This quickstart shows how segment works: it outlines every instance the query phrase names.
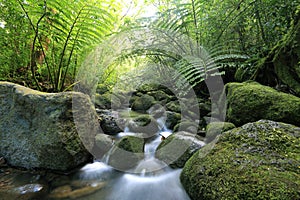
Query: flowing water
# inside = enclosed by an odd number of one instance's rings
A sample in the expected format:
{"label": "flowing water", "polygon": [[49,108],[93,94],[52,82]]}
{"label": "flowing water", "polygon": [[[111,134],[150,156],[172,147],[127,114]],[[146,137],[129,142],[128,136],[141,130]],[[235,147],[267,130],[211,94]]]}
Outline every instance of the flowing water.
{"label": "flowing water", "polygon": [[[165,126],[163,118],[159,118],[158,122],[160,130],[156,135],[144,145],[144,159],[139,162],[134,169],[130,170],[132,172],[120,172],[108,165],[109,158],[111,151],[104,155],[102,159],[86,165],[70,175],[65,175],[53,174],[46,172],[31,172],[13,171],[8,168],[3,174],[8,174],[0,178],[0,182],[7,182],[13,185],[7,187],[10,192],[5,192],[6,189],[0,190],[0,199],[17,199],[18,196],[23,195],[24,199],[46,199],[55,200],[61,199],[64,200],[68,199],[89,200],[180,200],[190,200],[179,180],[181,169],[172,169],[155,157],[155,152],[161,141],[161,135],[170,135],[171,133]],[[119,138],[127,135],[136,135],[128,131],[118,134],[115,138]],[[35,195],[40,195],[40,197],[36,198]]]}
{"label": "flowing water", "polygon": [[[82,181],[92,179],[97,180],[106,181],[106,187],[90,195],[80,198],[83,200],[96,200],[94,199],[104,200],[156,200],[160,199],[165,200],[189,200],[189,197],[181,185],[179,177],[180,177],[181,169],[172,169],[163,162],[155,158],[155,151],[161,141],[161,137],[160,134],[163,133],[168,135],[172,133],[164,125],[163,121],[158,120],[161,131],[151,140],[146,143],[144,147],[144,151],[145,157],[133,170],[134,173],[118,172],[116,171],[108,165],[104,163],[108,161],[109,157],[109,153],[103,157],[102,162],[96,162],[87,165],[81,169],[79,176]],[[128,131],[117,136],[120,137],[127,135],[135,135]]]}

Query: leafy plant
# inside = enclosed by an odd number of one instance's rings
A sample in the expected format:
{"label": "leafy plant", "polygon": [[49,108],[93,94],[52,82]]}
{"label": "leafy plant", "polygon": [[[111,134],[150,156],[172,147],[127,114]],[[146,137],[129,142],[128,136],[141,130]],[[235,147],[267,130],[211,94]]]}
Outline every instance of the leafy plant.
{"label": "leafy plant", "polygon": [[[79,1],[75,0],[71,1],[65,0],[47,0],[39,1],[35,0],[25,1],[18,0],[18,3],[28,20],[34,35],[31,46],[30,69],[34,80],[39,90],[48,89],[49,85],[52,91],[58,92],[66,89],[71,86],[75,76],[77,67],[81,64],[83,58],[86,54],[87,48],[99,43],[102,39],[114,29],[114,22],[117,16],[109,12],[104,7],[108,5],[113,8],[115,5],[109,1],[98,1],[94,0],[86,1],[81,0]],[[47,78],[39,81],[37,75],[38,72],[45,73]],[[46,88],[41,88],[42,85]]]}

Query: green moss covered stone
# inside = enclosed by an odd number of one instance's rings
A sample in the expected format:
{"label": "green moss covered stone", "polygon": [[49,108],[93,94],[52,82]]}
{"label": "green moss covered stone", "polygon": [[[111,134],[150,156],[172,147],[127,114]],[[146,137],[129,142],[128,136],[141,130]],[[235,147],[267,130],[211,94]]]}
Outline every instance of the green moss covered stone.
{"label": "green moss covered stone", "polygon": [[290,94],[283,93],[269,87],[261,85],[255,82],[246,82],[242,83],[230,83],[226,85],[227,103],[228,108],[227,111],[227,121],[231,122],[237,126],[239,126],[249,122],[253,122],[261,119],[265,119],[283,122],[292,124],[300,126],[300,98],[297,97]]}
{"label": "green moss covered stone", "polygon": [[116,143],[111,152],[111,154],[109,158],[109,165],[110,165],[116,169],[122,171],[130,169],[137,165],[137,164],[144,156],[143,152],[144,146],[144,140],[145,139],[132,136],[124,136]]}
{"label": "green moss covered stone", "polygon": [[181,182],[192,200],[231,199],[300,199],[300,180],[299,176],[300,164],[300,128],[287,124],[264,120],[258,122],[245,124],[244,126],[230,130],[218,136],[215,140],[198,151],[188,160],[181,174]]}

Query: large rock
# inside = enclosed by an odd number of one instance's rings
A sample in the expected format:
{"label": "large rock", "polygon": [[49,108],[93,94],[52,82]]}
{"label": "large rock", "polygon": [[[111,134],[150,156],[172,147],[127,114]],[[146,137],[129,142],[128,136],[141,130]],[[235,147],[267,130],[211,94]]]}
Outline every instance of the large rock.
{"label": "large rock", "polygon": [[104,154],[105,156],[113,146],[114,140],[111,136],[106,134],[100,133],[95,136],[95,145],[93,149],[93,154],[95,158],[99,159],[103,158]]}
{"label": "large rock", "polygon": [[159,125],[155,119],[152,116],[148,115],[144,114],[146,115],[139,115],[136,117],[132,119],[127,122],[127,127],[129,128],[130,132],[139,133],[143,133],[145,137],[145,138],[149,138],[155,135],[159,130]]}
{"label": "large rock", "polygon": [[156,153],[156,157],[161,160],[168,164],[169,164],[170,167],[175,168],[182,168],[188,159],[199,149],[205,145],[205,143],[197,135],[182,131],[179,132],[175,133],[174,133],[170,136],[161,142],[157,149]]}
{"label": "large rock", "polygon": [[142,138],[137,137],[133,136],[124,136],[118,141],[117,142],[111,151],[111,153],[109,156],[108,164],[115,168],[116,169],[121,171],[125,171],[130,169],[137,165],[140,160],[143,159],[144,155],[143,153],[144,147],[144,139]]}
{"label": "large rock", "polygon": [[192,200],[196,200],[201,199],[205,200],[216,199],[271,199],[300,199],[300,195],[299,191],[300,185],[299,173],[300,159],[300,128],[287,124],[264,120],[258,122],[245,124],[244,126],[230,130],[220,135],[213,141],[195,153],[188,161],[184,167],[181,176],[181,182]]}
{"label": "large rock", "polygon": [[[92,148],[94,139],[94,135],[98,130],[99,125],[93,126],[93,122],[97,123],[97,115],[88,96],[81,93],[72,92],[60,93],[44,93],[32,90],[12,83],[4,82],[0,82],[0,111],[1,115],[0,126],[0,156],[4,157],[10,165],[19,167],[30,168],[43,168],[57,170],[69,170],[90,160],[91,156],[86,149]],[[74,120],[80,123],[76,126]],[[75,118],[72,114],[77,113]],[[75,102],[76,106],[71,107]],[[84,146],[82,141],[84,138]],[[83,137],[78,133],[80,132]]]}
{"label": "large rock", "polygon": [[229,130],[235,128],[235,125],[231,123],[227,122],[212,122],[208,124],[206,128],[205,138],[205,142],[208,143],[215,139],[217,135],[221,134],[221,133]]}
{"label": "large rock", "polygon": [[247,82],[243,83],[230,83],[226,85],[227,101],[228,108],[227,113],[227,120],[233,123],[237,126],[239,126],[249,122],[253,122],[262,119],[266,119],[288,123],[300,126],[300,98],[296,97],[292,95],[276,91],[276,90],[266,86],[264,86],[254,82]]}
{"label": "large rock", "polygon": [[155,98],[149,95],[145,94],[140,97],[136,97],[132,105],[132,110],[135,111],[143,113],[146,113],[147,110],[156,103],[155,99],[153,99]]}

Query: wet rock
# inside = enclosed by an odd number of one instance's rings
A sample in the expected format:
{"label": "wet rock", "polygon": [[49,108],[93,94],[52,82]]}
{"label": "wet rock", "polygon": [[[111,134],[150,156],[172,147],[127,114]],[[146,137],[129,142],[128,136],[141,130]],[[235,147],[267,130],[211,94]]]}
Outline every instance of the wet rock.
{"label": "wet rock", "polygon": [[144,133],[145,137],[151,137],[155,135],[159,130],[159,127],[157,122],[152,116],[148,115],[140,115],[128,121],[127,126],[131,132],[138,133]]}
{"label": "wet rock", "polygon": [[148,92],[147,94],[154,97],[156,101],[160,101],[167,102],[171,100],[171,97],[163,91],[160,90],[156,91]]}
{"label": "wet rock", "polygon": [[106,183],[104,182],[96,182],[86,186],[85,187],[79,188],[74,189],[69,185],[62,186],[55,189],[49,194],[49,198],[52,199],[65,199],[63,198],[77,199],[91,194],[105,187]]}
{"label": "wet rock", "polygon": [[91,148],[94,144],[94,136],[97,132],[99,127],[97,119],[98,118],[93,105],[88,96],[81,93],[74,92],[54,93],[43,93],[15,84],[7,82],[0,82],[0,113],[2,113],[0,124],[0,156],[4,157],[8,163],[13,166],[28,168],[40,168],[65,171],[76,167],[90,160],[91,156],[87,149]]}
{"label": "wet rock", "polygon": [[173,95],[172,91],[166,86],[158,84],[145,84],[141,86],[137,89],[137,92],[143,93],[145,94],[149,92],[163,91],[164,93],[169,95]]}
{"label": "wet rock", "polygon": [[114,142],[114,139],[110,136],[102,133],[95,135],[95,146],[92,152],[93,152],[94,157],[99,158],[99,159],[103,157],[103,155],[107,153],[112,147]]}
{"label": "wet rock", "polygon": [[115,135],[123,131],[125,126],[125,121],[121,120],[117,112],[106,110],[97,110],[98,116],[99,114],[100,125],[104,133],[110,135]]}
{"label": "wet rock", "polygon": [[7,200],[14,199],[23,200],[42,199],[46,196],[48,191],[48,187],[46,185],[35,183],[29,183],[31,184],[27,184],[19,186],[14,186],[13,184],[9,186],[5,186],[3,188],[1,185],[0,194],[0,199]]}
{"label": "wet rock", "polygon": [[226,85],[227,103],[228,107],[227,114],[227,120],[233,123],[237,126],[243,125],[248,122],[253,122],[262,119],[266,119],[288,123],[300,126],[300,98],[297,97],[290,94],[283,93],[269,87],[261,85],[255,82],[245,82],[243,83],[229,83]]}
{"label": "wet rock", "polygon": [[177,113],[181,113],[181,107],[179,101],[170,101],[172,102],[168,102],[166,105],[166,109],[169,111],[171,111]]}
{"label": "wet rock", "polygon": [[108,93],[104,93],[106,94],[96,94],[95,97],[95,101],[94,99],[95,105],[95,107],[101,109],[110,109],[111,107],[111,95]]}
{"label": "wet rock", "polygon": [[132,136],[124,136],[118,141],[116,143],[112,150],[110,155],[108,164],[112,166],[114,168],[121,171],[125,171],[132,168],[137,165],[137,164],[144,156],[143,152],[144,148],[144,140],[145,139]]}
{"label": "wet rock", "polygon": [[152,106],[147,110],[148,113],[156,119],[162,117],[166,115],[166,109],[160,104],[156,104]]}
{"label": "wet rock", "polygon": [[166,111],[166,127],[169,129],[173,130],[174,127],[180,122],[181,118],[181,114],[169,111]]}
{"label": "wet rock", "polygon": [[300,185],[300,180],[298,176],[300,163],[299,154],[300,156],[300,128],[289,124],[265,120],[261,120],[256,122],[246,124],[241,127],[232,129],[219,135],[216,139],[202,148],[193,155],[185,165],[181,174],[181,182],[192,200],[205,199],[221,199],[225,197],[229,199],[268,199],[271,197],[275,199],[299,199],[300,195],[299,191]]}
{"label": "wet rock", "polygon": [[196,134],[198,130],[199,125],[196,123],[192,121],[184,120],[179,123],[173,128],[173,132],[184,131]]}
{"label": "wet rock", "polygon": [[147,110],[156,103],[155,99],[153,99],[155,98],[149,95],[145,94],[139,97],[136,97],[132,105],[132,107],[131,107],[133,111],[136,111],[142,113],[146,113]]}
{"label": "wet rock", "polygon": [[194,134],[189,133],[187,132],[181,131],[179,132],[173,133],[173,134],[161,142],[161,143],[158,147],[156,153],[156,157],[161,160],[168,164],[169,164],[170,167],[175,168],[182,168],[186,162],[198,149],[202,148],[205,144],[201,139],[200,137]]}
{"label": "wet rock", "polygon": [[221,134],[221,133],[231,129],[235,128],[235,125],[231,123],[227,122],[212,122],[208,124],[206,128],[205,141],[207,143],[211,142],[212,140],[216,138],[217,135]]}

